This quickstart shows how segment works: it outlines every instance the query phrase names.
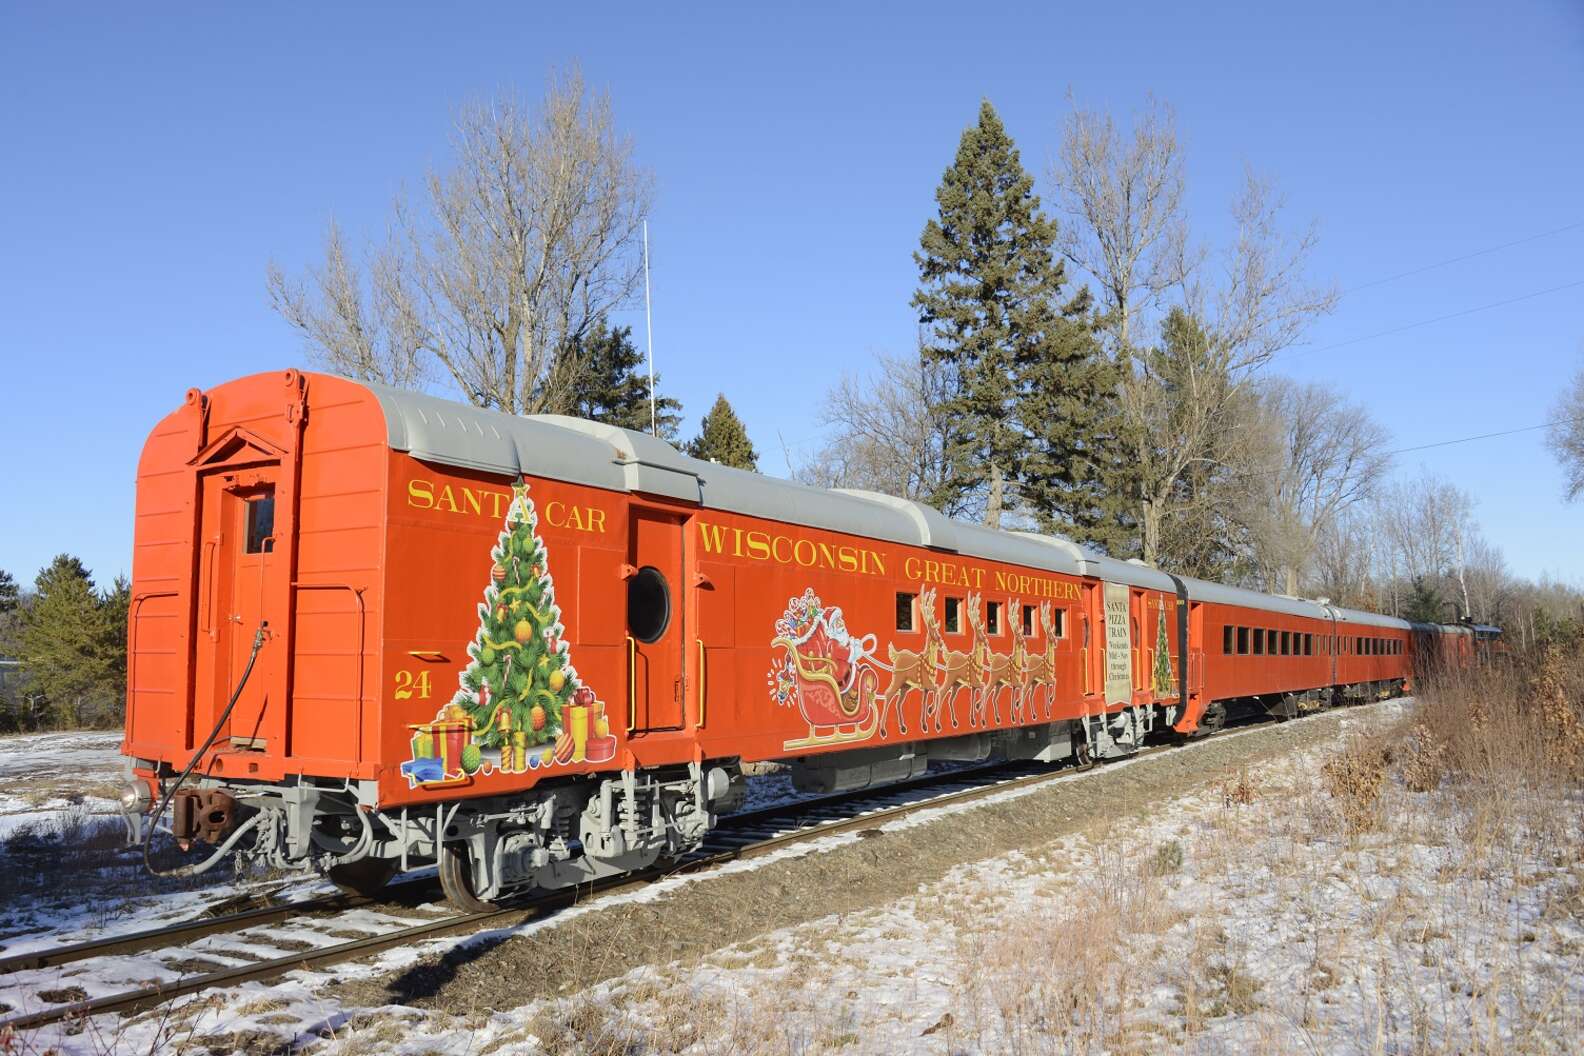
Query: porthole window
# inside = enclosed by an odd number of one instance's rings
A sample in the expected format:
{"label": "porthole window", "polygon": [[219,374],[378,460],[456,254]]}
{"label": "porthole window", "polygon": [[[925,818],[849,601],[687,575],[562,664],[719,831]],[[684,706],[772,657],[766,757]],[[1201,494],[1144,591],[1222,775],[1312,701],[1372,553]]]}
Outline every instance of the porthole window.
{"label": "porthole window", "polygon": [[670,618],[670,597],[667,583],[660,570],[646,565],[628,580],[628,624],[633,637],[644,643],[654,643],[666,632]]}

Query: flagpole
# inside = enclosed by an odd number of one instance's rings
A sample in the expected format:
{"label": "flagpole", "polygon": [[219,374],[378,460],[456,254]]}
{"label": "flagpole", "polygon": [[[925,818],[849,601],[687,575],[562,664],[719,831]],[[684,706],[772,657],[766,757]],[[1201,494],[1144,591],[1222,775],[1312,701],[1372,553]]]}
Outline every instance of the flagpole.
{"label": "flagpole", "polygon": [[643,220],[643,248],[645,295],[646,334],[648,350],[648,361],[651,415],[651,433],[658,437],[655,386],[650,288],[648,235],[647,220]]}

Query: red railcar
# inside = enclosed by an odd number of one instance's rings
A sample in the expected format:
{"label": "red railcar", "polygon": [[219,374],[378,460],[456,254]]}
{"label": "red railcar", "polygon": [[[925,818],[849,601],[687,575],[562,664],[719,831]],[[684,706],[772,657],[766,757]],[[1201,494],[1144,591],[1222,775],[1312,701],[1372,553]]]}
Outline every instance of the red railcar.
{"label": "red railcar", "polygon": [[247,377],[188,397],[150,436],[139,466],[125,750],[139,779],[127,801],[135,817],[169,794],[175,832],[285,865],[311,862],[351,885],[377,885],[400,864],[438,860],[448,893],[464,904],[640,867],[691,846],[741,798],[743,762],[787,759],[804,787],[846,788],[906,777],[936,759],[1105,757],[1134,751],[1152,731],[1197,732],[1208,708],[1212,728],[1235,700],[1291,712],[1354,686],[1370,690],[1405,683],[1414,657],[1404,622],[1208,584],[1089,554],[1065,540],[954,523],[923,505],[872,493],[821,491],[691,459],[654,438],[576,419],[510,416],[339,378],[293,371]]}

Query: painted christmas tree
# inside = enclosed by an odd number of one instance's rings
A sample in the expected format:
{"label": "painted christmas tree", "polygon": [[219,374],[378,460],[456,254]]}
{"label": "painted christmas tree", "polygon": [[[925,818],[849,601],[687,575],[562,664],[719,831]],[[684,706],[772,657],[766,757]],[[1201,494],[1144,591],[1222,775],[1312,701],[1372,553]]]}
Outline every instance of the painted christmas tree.
{"label": "painted christmas tree", "polygon": [[491,552],[490,580],[478,609],[479,625],[475,641],[467,647],[471,662],[460,676],[460,689],[454,701],[472,719],[474,743],[501,750],[501,770],[518,773],[528,767],[528,754],[541,746],[554,743],[563,731],[563,711],[580,687],[567,650],[545,546],[538,535],[536,510],[524,484],[518,483],[505,519],[505,526]]}
{"label": "painted christmas tree", "polygon": [[1167,616],[1164,602],[1161,602],[1158,611],[1158,630],[1153,673],[1154,690],[1157,695],[1171,694],[1173,690],[1173,673],[1167,633]]}

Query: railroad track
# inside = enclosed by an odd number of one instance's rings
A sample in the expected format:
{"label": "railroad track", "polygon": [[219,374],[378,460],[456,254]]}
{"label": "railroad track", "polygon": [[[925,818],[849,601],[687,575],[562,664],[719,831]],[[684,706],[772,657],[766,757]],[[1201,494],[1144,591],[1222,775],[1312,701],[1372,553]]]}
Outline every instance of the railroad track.
{"label": "railroad track", "polygon": [[[117,936],[0,958],[0,986],[7,975],[37,973],[91,959],[170,951],[198,960],[240,960],[244,963],[151,981],[122,992],[73,1000],[0,1018],[0,1032],[18,1032],[109,1013],[132,1014],[190,994],[277,977],[293,970],[334,965],[404,945],[488,926],[515,926],[592,897],[605,898],[642,888],[658,880],[769,854],[792,845],[880,826],[913,813],[977,800],[1077,773],[1072,765],[996,763],[936,773],[893,785],[791,801],[724,817],[700,848],[667,866],[576,888],[533,896],[487,912],[452,914],[415,923],[370,908],[390,905],[394,896],[420,900],[439,891],[433,877],[408,880],[386,889],[379,898],[345,894],[296,901]],[[284,937],[284,944],[305,947],[281,951],[279,956],[254,959],[257,951],[283,939],[279,934],[246,935],[251,930],[295,922],[315,913],[340,913],[327,921],[330,929],[304,930]],[[316,944],[329,930],[368,930],[363,937]],[[70,982],[70,976],[51,976],[31,991],[38,996]],[[191,946],[216,937],[246,939],[247,945]],[[1176,746],[1165,744],[1147,747],[1127,758],[1138,759]],[[368,912],[361,919],[346,916],[360,909]]]}

